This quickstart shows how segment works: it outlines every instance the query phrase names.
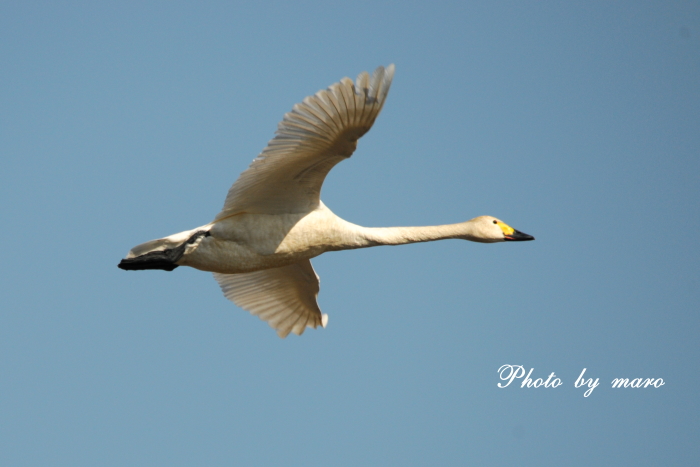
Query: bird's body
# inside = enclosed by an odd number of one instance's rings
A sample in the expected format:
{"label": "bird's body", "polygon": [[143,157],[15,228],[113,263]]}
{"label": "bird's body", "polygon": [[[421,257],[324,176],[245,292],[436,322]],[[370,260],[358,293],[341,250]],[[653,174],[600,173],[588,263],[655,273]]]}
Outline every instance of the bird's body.
{"label": "bird's body", "polygon": [[316,209],[306,213],[274,214],[257,214],[241,213],[212,223],[189,232],[206,231],[210,234],[201,238],[191,253],[183,256],[177,265],[188,266],[205,271],[227,274],[243,273],[284,266],[315,257],[327,251],[357,248],[361,247],[354,235],[354,225],[343,220],[335,215],[321,203]]}
{"label": "bird's body", "polygon": [[179,266],[188,266],[213,273],[227,298],[268,322],[284,338],[290,331],[300,335],[307,326],[325,325],[328,316],[321,314],[316,301],[318,279],[309,260],[325,252],[383,245],[393,245],[456,238],[486,243],[510,240],[533,240],[531,236],[518,232],[497,219],[487,216],[481,216],[466,222],[441,226],[368,228],[350,223],[338,217],[320,201],[320,189],[326,175],[334,165],[351,155],[359,138],[370,128],[383,105],[393,76],[393,65],[386,69],[378,68],[371,78],[363,72],[354,83],[347,78],[296,105],[280,124],[276,137],[230,189],[223,209],[212,222],[202,227],[145,243],[133,248],[119,266],[126,270],[155,269],[171,270]]}

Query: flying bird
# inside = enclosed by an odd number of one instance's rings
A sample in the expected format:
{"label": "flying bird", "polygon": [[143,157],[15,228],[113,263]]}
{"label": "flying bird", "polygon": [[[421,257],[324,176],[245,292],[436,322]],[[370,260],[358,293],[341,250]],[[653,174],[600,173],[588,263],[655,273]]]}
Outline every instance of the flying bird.
{"label": "flying bird", "polygon": [[338,217],[320,201],[320,192],[325,177],[334,166],[352,155],[359,139],[370,129],[385,103],[394,73],[394,66],[378,67],[371,76],[365,71],[354,81],[346,78],[296,104],[278,126],[276,135],[230,188],[222,210],[210,224],[141,244],[133,248],[117,267],[126,270],[142,270],[157,269],[171,271],[182,265],[213,273],[226,298],[265,321],[283,338],[292,332],[300,336],[307,327],[326,326],[328,318],[318,307],[319,279],[309,260],[325,252],[385,245],[395,245],[446,239],[460,239],[485,243],[534,240],[532,236],[525,234],[490,216],[482,216],[457,224],[416,227],[368,228],[353,224]]}

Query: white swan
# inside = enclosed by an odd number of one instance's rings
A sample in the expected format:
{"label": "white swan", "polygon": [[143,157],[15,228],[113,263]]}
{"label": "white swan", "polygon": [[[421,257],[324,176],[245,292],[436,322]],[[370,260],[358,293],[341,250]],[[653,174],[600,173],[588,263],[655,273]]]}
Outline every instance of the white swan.
{"label": "white swan", "polygon": [[293,332],[299,335],[308,327],[326,326],[328,316],[321,313],[316,300],[319,289],[319,280],[310,263],[311,258],[330,251],[458,238],[483,243],[530,240],[535,239],[492,217],[483,216],[457,224],[421,227],[366,228],[347,222],[333,214],[320,200],[321,185],[331,168],[354,153],[358,139],[369,130],[383,106],[393,78],[394,66],[378,67],[371,77],[363,71],[354,82],[347,78],[305,99],[284,116],[275,137],[231,187],[222,210],[210,224],[135,246],[118,266],[126,270],[162,269],[170,271],[179,266],[188,266],[205,271],[211,271],[228,299],[269,323],[282,338]]}

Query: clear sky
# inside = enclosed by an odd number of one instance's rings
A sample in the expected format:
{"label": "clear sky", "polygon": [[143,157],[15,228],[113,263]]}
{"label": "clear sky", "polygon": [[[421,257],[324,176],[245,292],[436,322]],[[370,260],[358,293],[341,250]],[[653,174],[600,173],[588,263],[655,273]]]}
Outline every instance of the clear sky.
{"label": "clear sky", "polygon": [[[542,465],[697,465],[700,461],[699,353],[700,309],[700,3],[691,1],[625,2],[137,2],[3,2],[0,6],[0,238],[2,247],[0,333],[0,466],[106,466],[277,465],[281,466]],[[208,223],[221,208],[228,188],[273,135],[279,120],[297,101],[345,77],[395,62],[395,79],[384,110],[351,159],[337,166],[326,180],[321,198],[341,218],[366,226],[440,224],[490,214],[537,238],[534,242],[483,245],[458,240],[325,254],[312,262],[321,279],[320,307],[330,316],[328,328],[281,340],[269,326],[226,300],[210,274],[194,270],[124,272],[115,266],[133,245]],[[536,378],[556,374],[563,384],[556,388],[496,387],[503,364],[522,365]],[[611,389],[616,378],[663,378],[660,388]],[[574,383],[583,369],[600,383],[587,398]]]}

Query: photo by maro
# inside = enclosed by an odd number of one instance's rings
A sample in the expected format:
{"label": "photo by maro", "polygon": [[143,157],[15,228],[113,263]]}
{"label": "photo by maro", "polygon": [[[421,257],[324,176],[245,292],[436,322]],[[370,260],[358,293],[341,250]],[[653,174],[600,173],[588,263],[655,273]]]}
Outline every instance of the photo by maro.
{"label": "photo by maro", "polygon": [[319,290],[319,280],[309,260],[325,252],[385,245],[395,245],[446,239],[461,239],[483,243],[534,240],[532,236],[525,234],[490,216],[482,216],[457,224],[416,227],[368,228],[350,223],[334,215],[319,199],[324,178],[336,164],[353,155],[358,139],[369,130],[383,107],[394,75],[394,65],[377,68],[372,75],[362,72],[354,82],[347,78],[305,99],[284,116],[273,139],[230,188],[222,210],[210,224],[141,244],[133,248],[118,266],[125,270],[159,269],[171,271],[179,266],[188,266],[213,273],[225,296],[237,305],[264,320],[283,338],[291,332],[301,336],[306,327],[326,326],[328,315],[322,314],[316,300]]}

